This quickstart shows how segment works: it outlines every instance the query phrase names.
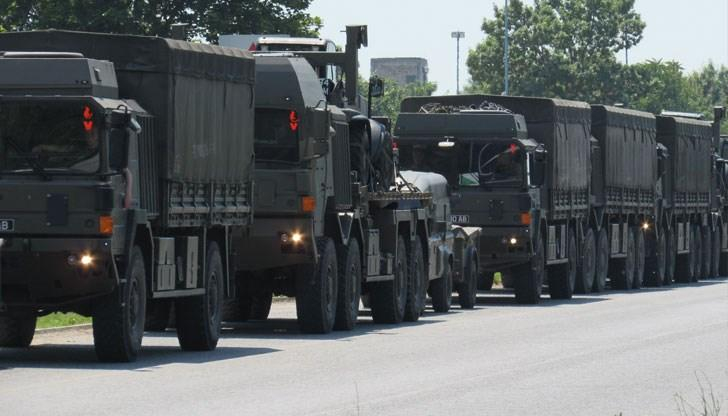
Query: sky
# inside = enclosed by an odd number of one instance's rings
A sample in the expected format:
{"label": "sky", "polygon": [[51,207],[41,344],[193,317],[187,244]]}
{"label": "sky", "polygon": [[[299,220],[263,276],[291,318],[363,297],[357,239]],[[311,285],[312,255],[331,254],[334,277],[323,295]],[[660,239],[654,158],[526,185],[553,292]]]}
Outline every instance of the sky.
{"label": "sky", "polygon": [[[368,24],[369,46],[360,51],[360,71],[365,77],[369,75],[370,59],[384,57],[422,57],[428,60],[430,81],[438,83],[437,94],[456,93],[456,41],[450,37],[453,31],[465,31],[465,38],[460,40],[460,88],[468,81],[466,61],[468,51],[485,38],[480,28],[484,17],[493,18],[493,4],[504,5],[502,0],[313,0],[309,10],[311,14],[322,18],[324,25],[320,36],[334,40],[338,44],[345,45],[345,34],[341,33],[347,24]],[[646,24],[642,41],[628,53],[630,63],[653,59],[674,60],[680,62],[686,71],[694,71],[709,63],[728,65],[728,0],[636,0],[635,8]],[[617,56],[623,62],[623,52]]]}

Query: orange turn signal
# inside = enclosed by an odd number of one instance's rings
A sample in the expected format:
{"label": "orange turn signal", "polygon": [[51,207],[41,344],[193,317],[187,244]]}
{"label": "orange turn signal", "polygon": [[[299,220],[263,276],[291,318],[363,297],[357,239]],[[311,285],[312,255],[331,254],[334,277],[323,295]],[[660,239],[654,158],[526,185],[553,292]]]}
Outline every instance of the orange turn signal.
{"label": "orange turn signal", "polygon": [[109,235],[113,234],[113,218],[110,216],[100,216],[99,219],[99,231],[100,233],[105,235]]}
{"label": "orange turn signal", "polygon": [[311,212],[315,211],[316,206],[316,202],[314,197],[310,196],[305,196],[301,198],[301,208],[303,212]]}
{"label": "orange turn signal", "polygon": [[530,212],[523,212],[525,213],[521,213],[520,218],[521,224],[524,225],[530,225],[531,223],[531,216]]}

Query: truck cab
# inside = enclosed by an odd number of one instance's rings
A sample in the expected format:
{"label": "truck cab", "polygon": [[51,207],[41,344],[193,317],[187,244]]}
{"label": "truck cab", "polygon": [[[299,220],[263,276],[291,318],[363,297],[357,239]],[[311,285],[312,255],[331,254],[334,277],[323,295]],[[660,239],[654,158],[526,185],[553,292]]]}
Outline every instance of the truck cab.
{"label": "truck cab", "polygon": [[[480,268],[487,274],[481,278],[480,285],[488,287],[492,284],[492,273],[527,261],[531,256],[531,238],[538,223],[540,207],[540,187],[543,181],[545,153],[542,146],[528,138],[524,117],[499,108],[484,109],[476,108],[481,102],[474,97],[468,102],[468,97],[432,97],[410,98],[404,100],[395,130],[403,168],[436,172],[446,177],[449,185],[453,225],[482,227],[480,243]],[[425,108],[429,103],[440,103],[435,107]],[[447,100],[459,100],[456,106]]]}

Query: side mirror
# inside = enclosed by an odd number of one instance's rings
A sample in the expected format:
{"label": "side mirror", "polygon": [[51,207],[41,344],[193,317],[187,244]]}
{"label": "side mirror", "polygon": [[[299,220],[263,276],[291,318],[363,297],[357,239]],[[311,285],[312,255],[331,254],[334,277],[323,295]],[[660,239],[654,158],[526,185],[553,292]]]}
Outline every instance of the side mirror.
{"label": "side mirror", "polygon": [[534,152],[532,155],[532,162],[530,168],[530,182],[532,186],[539,187],[544,185],[546,176],[547,153],[541,144]]}
{"label": "side mirror", "polygon": [[384,81],[380,78],[376,76],[369,79],[369,97],[374,98],[382,97],[384,94]]}
{"label": "side mirror", "polygon": [[109,166],[112,170],[119,171],[127,167],[128,161],[129,127],[138,128],[138,123],[132,119],[131,114],[127,112],[119,110],[114,110],[109,117],[109,121],[110,129],[108,135]]}
{"label": "side mirror", "polygon": [[327,78],[321,81],[322,87],[323,92],[328,100],[330,96],[333,92],[336,86],[336,83],[332,80]]}
{"label": "side mirror", "polygon": [[308,107],[305,111],[305,117],[304,121],[305,125],[303,141],[305,140],[304,144],[303,155],[304,160],[322,156],[329,152],[329,140],[331,133],[330,116],[329,111],[324,108],[317,107],[313,108]]}

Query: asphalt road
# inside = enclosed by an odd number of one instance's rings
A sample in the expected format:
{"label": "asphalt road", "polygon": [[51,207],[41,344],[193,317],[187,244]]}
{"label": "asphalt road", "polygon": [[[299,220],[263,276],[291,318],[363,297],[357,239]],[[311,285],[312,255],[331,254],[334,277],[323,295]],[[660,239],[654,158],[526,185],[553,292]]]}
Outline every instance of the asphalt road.
{"label": "asphalt road", "polygon": [[646,289],[639,292],[610,292],[597,296],[580,296],[569,302],[544,301],[540,306],[514,306],[511,295],[500,291],[480,295],[478,309],[439,315],[429,311],[419,323],[399,326],[374,325],[368,316],[362,317],[355,332],[316,336],[301,335],[296,329],[293,303],[274,304],[273,318],[267,322],[242,324],[227,330],[215,353],[180,353],[174,333],[147,335],[139,362],[125,365],[98,364],[94,357],[89,329],[40,333],[28,351],[0,350],[0,415],[33,414],[74,415],[91,414],[166,415],[205,414],[266,415],[608,415],[678,415],[676,395],[697,406],[700,402],[700,384],[723,402],[723,412],[728,408],[728,280],[723,279],[664,289]]}

